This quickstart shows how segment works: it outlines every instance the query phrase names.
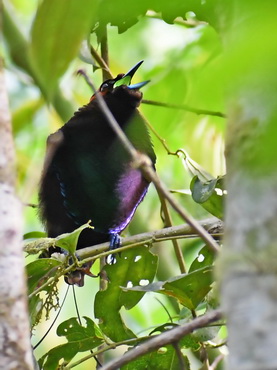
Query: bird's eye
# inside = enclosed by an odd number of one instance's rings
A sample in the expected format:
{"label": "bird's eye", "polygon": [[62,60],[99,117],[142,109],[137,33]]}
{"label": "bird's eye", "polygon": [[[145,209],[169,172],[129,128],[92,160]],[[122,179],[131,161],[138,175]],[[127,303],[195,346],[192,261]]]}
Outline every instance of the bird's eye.
{"label": "bird's eye", "polygon": [[115,81],[113,80],[108,80],[104,82],[103,83],[100,88],[101,93],[102,92],[106,90],[111,91],[112,91],[114,84]]}
{"label": "bird's eye", "polygon": [[106,82],[102,84],[101,87],[101,91],[105,91],[104,90],[109,88],[109,84]]}

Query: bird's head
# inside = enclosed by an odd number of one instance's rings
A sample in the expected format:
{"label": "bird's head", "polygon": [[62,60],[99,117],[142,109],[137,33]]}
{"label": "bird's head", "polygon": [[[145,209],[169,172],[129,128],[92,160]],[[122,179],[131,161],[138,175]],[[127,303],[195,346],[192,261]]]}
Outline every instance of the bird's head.
{"label": "bird's head", "polygon": [[[103,82],[100,87],[98,91],[103,96],[107,96],[109,93],[119,98],[124,95],[125,96],[129,96],[138,106],[142,98],[142,93],[138,90],[147,84],[149,80],[134,84],[131,83],[132,78],[137,70],[143,62],[143,59],[130,69],[127,73],[123,74],[119,74],[113,79],[109,79]],[[95,93],[91,99],[91,100],[95,100]]]}

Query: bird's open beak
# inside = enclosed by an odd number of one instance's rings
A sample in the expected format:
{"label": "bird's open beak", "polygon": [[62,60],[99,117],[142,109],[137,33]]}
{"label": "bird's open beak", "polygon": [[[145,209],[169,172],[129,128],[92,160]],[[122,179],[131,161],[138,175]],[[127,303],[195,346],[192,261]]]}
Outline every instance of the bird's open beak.
{"label": "bird's open beak", "polygon": [[151,81],[149,80],[134,84],[130,84],[131,82],[131,80],[137,70],[143,62],[143,59],[134,66],[119,80],[114,84],[114,87],[118,87],[119,86],[124,85],[128,86],[129,89],[139,89],[147,84],[147,83]]}

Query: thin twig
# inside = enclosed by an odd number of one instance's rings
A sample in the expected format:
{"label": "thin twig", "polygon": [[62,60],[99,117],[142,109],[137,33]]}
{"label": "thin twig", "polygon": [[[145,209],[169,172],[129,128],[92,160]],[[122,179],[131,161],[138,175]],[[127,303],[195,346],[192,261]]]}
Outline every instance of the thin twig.
{"label": "thin twig", "polygon": [[105,70],[107,78],[113,78],[113,76],[108,66],[104,60],[102,58],[92,46],[90,46],[90,50],[91,54],[94,59],[98,64],[102,70]]}
{"label": "thin twig", "polygon": [[163,137],[159,135],[158,131],[149,123],[141,112],[139,112],[139,113],[143,120],[144,118],[145,123],[149,129],[157,138],[161,143],[165,149],[168,155],[174,155],[178,156],[178,154],[175,150],[175,152],[171,151],[166,141]]}
{"label": "thin twig", "polygon": [[88,86],[92,89],[92,84],[90,79],[87,74],[85,70],[81,69],[80,68],[77,72],[78,75],[82,75],[84,78]]}
{"label": "thin twig", "polygon": [[144,154],[139,153],[134,147],[128,139],[124,132],[119,125],[112,114],[103,98],[101,94],[99,94],[93,85],[94,92],[98,101],[99,106],[109,123],[111,127],[114,131],[118,137],[121,143],[125,150],[129,153],[133,160],[136,167],[141,169],[145,177],[153,182],[156,188],[168,201],[176,212],[193,228],[206,243],[207,245],[213,252],[217,253],[219,252],[219,248],[216,242],[188,212],[182,207],[178,203],[158,177],[157,173],[153,169],[151,160]]}
{"label": "thin twig", "polygon": [[[172,239],[172,243],[174,248],[174,250],[179,266],[181,274],[182,273],[186,273],[185,261],[184,260],[181,248],[180,247],[177,239]],[[162,210],[164,214],[165,221],[163,226],[170,227],[172,226],[172,219],[170,213],[168,209],[167,204],[164,198],[160,193],[159,195],[158,193],[161,204]]]}
{"label": "thin twig", "polygon": [[166,103],[150,100],[142,99],[142,103],[144,104],[151,105],[168,108],[183,110],[200,115],[206,115],[215,116],[223,118],[227,118],[226,114],[222,113],[223,112],[212,111],[204,109],[200,109],[196,108],[186,105]]}
{"label": "thin twig", "polygon": [[101,370],[112,370],[117,369],[139,357],[155,350],[163,346],[174,343],[177,343],[181,338],[199,328],[205,327],[210,323],[219,320],[222,316],[221,310],[216,310],[211,312],[210,312],[203,316],[197,318],[192,321],[181,326],[176,327],[161,334],[156,336],[126,352],[123,356],[111,361],[107,364],[102,367]]}
{"label": "thin twig", "polygon": [[100,42],[101,54],[101,58],[104,62],[106,67],[102,69],[102,73],[103,81],[104,81],[109,78],[111,78],[110,76],[111,74],[109,68],[109,61],[108,42],[107,27],[105,27],[105,29],[102,35],[101,44]]}

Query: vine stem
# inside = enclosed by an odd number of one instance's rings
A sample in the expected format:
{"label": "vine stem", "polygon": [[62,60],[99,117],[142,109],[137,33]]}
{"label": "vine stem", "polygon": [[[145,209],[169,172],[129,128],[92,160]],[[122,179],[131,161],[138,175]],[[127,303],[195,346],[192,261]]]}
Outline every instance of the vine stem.
{"label": "vine stem", "polygon": [[[182,251],[180,247],[177,239],[172,239],[172,243],[174,248],[174,250],[179,266],[181,274],[182,273],[186,273],[186,269],[185,262],[183,256]],[[162,194],[158,193],[161,204],[162,210],[164,215],[165,221],[164,223],[166,227],[171,227],[172,225],[172,220],[166,201],[163,196]]]}
{"label": "vine stem", "polygon": [[142,102],[144,104],[151,105],[168,108],[182,110],[188,111],[192,113],[194,113],[198,115],[206,115],[215,116],[223,118],[227,118],[226,114],[225,114],[221,112],[195,108],[187,105],[180,104],[180,105],[168,103],[154,101],[152,100],[147,100],[143,99]]}

